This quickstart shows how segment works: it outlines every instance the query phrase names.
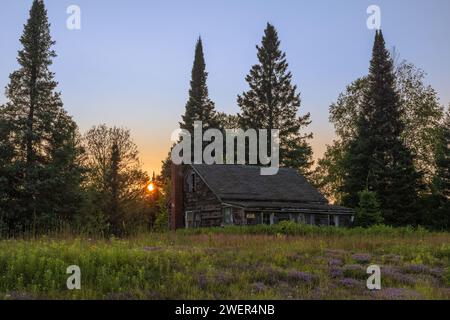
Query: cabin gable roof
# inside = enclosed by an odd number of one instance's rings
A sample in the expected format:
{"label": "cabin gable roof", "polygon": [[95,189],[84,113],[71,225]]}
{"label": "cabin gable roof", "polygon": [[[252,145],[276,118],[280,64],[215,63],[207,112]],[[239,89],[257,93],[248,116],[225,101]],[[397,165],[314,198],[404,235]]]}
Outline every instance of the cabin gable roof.
{"label": "cabin gable roof", "polygon": [[278,174],[270,176],[264,176],[260,175],[260,167],[255,166],[233,165],[192,165],[193,168],[216,196],[223,202],[264,201],[327,204],[329,204],[325,197],[302,176],[295,169],[285,168],[280,168]]}

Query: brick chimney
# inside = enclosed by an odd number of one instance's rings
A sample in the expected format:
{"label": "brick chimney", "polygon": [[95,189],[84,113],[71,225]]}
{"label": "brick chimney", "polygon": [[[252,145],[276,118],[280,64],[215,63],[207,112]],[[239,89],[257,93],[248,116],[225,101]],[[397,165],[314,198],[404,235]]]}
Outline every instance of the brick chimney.
{"label": "brick chimney", "polygon": [[171,200],[170,223],[170,229],[175,230],[184,227],[184,209],[183,198],[184,174],[183,165],[176,165],[172,164],[171,169],[172,185]]}

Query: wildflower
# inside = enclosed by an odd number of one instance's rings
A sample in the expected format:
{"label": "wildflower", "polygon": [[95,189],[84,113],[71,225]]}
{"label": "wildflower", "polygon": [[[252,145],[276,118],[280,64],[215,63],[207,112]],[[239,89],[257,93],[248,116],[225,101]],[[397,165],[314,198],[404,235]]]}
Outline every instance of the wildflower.
{"label": "wildflower", "polygon": [[358,263],[362,264],[369,263],[371,260],[371,255],[369,254],[354,254],[353,256],[352,254],[352,259],[353,259]]}
{"label": "wildflower", "polygon": [[329,260],[328,263],[329,266],[342,266],[343,263],[342,260],[334,258],[333,258]]}
{"label": "wildflower", "polygon": [[201,289],[205,290],[207,288],[208,284],[208,280],[206,276],[207,275],[201,274],[198,277],[198,284]]}
{"label": "wildflower", "polygon": [[361,281],[351,278],[346,278],[338,280],[338,283],[348,288],[358,288],[363,287],[363,283]]}
{"label": "wildflower", "polygon": [[330,269],[330,274],[332,278],[338,278],[343,277],[344,274],[342,268],[336,267],[334,267]]}
{"label": "wildflower", "polygon": [[288,278],[289,280],[301,282],[309,284],[315,281],[317,278],[315,275],[305,272],[294,270],[288,272]]}
{"label": "wildflower", "polygon": [[390,267],[383,267],[381,271],[382,271],[382,276],[390,279],[397,282],[404,284],[412,285],[416,284],[417,280],[416,277],[410,276],[412,275],[403,274],[395,269]]}
{"label": "wildflower", "polygon": [[358,265],[346,265],[343,267],[343,271],[344,275],[348,277],[359,278],[366,278],[366,270],[362,266],[357,264]]}
{"label": "wildflower", "polygon": [[380,298],[386,300],[397,300],[416,299],[420,299],[421,295],[417,292],[413,290],[402,288],[386,288],[384,289],[372,292],[372,293],[375,297]]}

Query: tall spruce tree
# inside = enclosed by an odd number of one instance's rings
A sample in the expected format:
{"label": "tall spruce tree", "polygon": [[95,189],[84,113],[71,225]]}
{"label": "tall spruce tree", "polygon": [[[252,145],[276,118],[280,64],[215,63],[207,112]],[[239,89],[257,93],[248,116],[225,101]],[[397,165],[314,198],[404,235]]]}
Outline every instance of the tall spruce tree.
{"label": "tall spruce tree", "polygon": [[192,71],[192,76],[189,93],[189,98],[186,106],[185,113],[182,117],[182,122],[180,122],[180,128],[188,130],[192,135],[193,133],[195,121],[202,121],[204,130],[211,128],[217,128],[218,124],[216,118],[216,113],[214,103],[209,98],[207,83],[208,74],[206,71],[206,66],[203,51],[203,46],[201,38],[199,38],[196,44],[194,61]]}
{"label": "tall spruce tree", "polygon": [[7,104],[0,108],[0,119],[7,125],[3,127],[5,140],[1,144],[10,152],[8,162],[3,164],[5,170],[10,174],[7,182],[9,187],[8,195],[0,205],[5,210],[10,228],[18,227],[23,229],[40,222],[47,226],[58,218],[67,218],[76,211],[80,202],[80,185],[82,169],[78,162],[81,151],[76,125],[63,108],[60,93],[56,92],[57,83],[54,79],[54,75],[49,69],[56,54],[51,48],[54,44],[50,35],[50,26],[43,0],[34,0],[30,12],[30,16],[26,24],[20,41],[23,47],[18,54],[19,69],[10,75],[10,82],[6,89]]}
{"label": "tall spruce tree", "polygon": [[[312,163],[312,147],[307,143],[307,139],[312,137],[312,134],[302,135],[300,131],[310,123],[310,114],[298,117],[298,112],[301,105],[301,100],[296,86],[292,84],[292,75],[289,71],[285,53],[281,51],[277,32],[274,26],[268,23],[263,37],[261,46],[257,46],[257,55],[259,63],[253,66],[246,78],[250,88],[248,91],[238,96],[238,103],[241,109],[240,118],[240,126],[245,129],[279,129],[280,145],[280,162],[281,166],[296,168],[303,174],[307,174]],[[269,145],[267,150],[271,150]]]}
{"label": "tall spruce tree", "polygon": [[401,118],[401,110],[399,96],[395,88],[395,77],[393,69],[393,63],[385,46],[385,42],[381,31],[376,31],[374,44],[368,79],[368,87],[364,94],[362,108],[358,120],[356,137],[350,144],[349,150],[345,162],[348,172],[344,179],[344,191],[346,195],[343,201],[347,206],[356,207],[358,203],[358,192],[367,189],[376,192],[379,198],[381,210],[386,223],[396,225],[415,224],[417,220],[415,214],[415,206],[417,198],[418,182],[419,175],[416,171],[413,164],[413,157],[401,138],[404,128]]}

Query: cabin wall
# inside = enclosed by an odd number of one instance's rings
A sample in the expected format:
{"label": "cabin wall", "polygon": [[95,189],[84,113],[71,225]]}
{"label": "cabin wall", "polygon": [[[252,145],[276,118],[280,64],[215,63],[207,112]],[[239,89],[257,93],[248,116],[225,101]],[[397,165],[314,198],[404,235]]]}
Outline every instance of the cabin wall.
{"label": "cabin wall", "polygon": [[210,227],[222,225],[223,221],[222,205],[215,195],[198,175],[191,169],[185,170],[183,187],[184,191],[184,211],[191,215],[193,215],[196,222],[193,227]]}

